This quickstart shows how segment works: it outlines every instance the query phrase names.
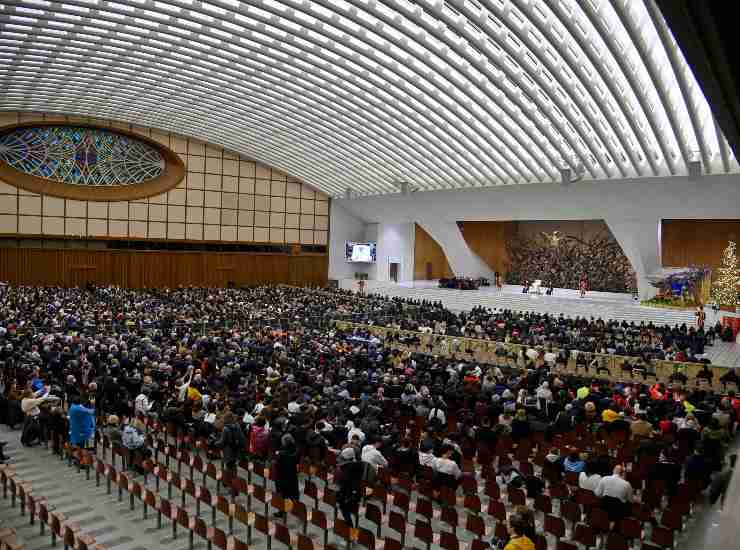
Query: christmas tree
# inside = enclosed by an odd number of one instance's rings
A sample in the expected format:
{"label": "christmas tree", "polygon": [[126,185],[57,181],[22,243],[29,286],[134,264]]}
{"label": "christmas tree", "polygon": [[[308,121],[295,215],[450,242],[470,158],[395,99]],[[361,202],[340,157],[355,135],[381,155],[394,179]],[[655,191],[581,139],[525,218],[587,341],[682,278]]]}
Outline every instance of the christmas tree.
{"label": "christmas tree", "polygon": [[736,254],[736,242],[730,241],[723,253],[722,260],[722,267],[717,268],[717,278],[714,283],[712,295],[716,304],[720,306],[728,306],[734,308],[737,306],[737,284],[740,276]]}

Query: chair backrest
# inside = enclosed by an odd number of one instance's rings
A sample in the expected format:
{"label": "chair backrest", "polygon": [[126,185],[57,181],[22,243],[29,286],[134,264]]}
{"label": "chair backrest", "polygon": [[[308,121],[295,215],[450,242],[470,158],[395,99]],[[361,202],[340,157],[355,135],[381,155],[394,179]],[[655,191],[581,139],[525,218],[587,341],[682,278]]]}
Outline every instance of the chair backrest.
{"label": "chair backrest", "polygon": [[568,542],[560,540],[557,544],[556,550],[578,550],[578,546],[575,544]]}
{"label": "chair backrest", "polygon": [[417,498],[416,505],[416,514],[421,515],[431,520],[433,516],[433,508],[432,501],[427,499]]}
{"label": "chair backrest", "polygon": [[545,531],[554,535],[557,537],[561,537],[565,535],[565,525],[562,518],[549,514],[545,516],[544,525],[544,529]]}
{"label": "chair backrest", "polygon": [[577,524],[575,530],[574,540],[579,543],[587,547],[596,546],[596,535],[594,530],[591,526],[584,524]]}
{"label": "chair backrest", "polygon": [[446,550],[459,550],[460,546],[457,536],[449,532],[443,531],[440,535],[440,546]]}
{"label": "chair backrest", "polygon": [[440,521],[448,524],[453,527],[457,527],[458,523],[458,514],[456,508],[446,507],[441,509]]}
{"label": "chair backrest", "polygon": [[376,506],[372,504],[368,503],[365,510],[365,516],[367,520],[377,525],[382,525],[382,513],[380,509]]}
{"label": "chair backrest", "polygon": [[327,521],[325,513],[317,508],[314,508],[311,513],[311,523],[316,526],[322,529],[327,529]]}
{"label": "chair backrest", "polygon": [[297,550],[314,550],[314,545],[313,540],[309,537],[300,533],[298,535]]}
{"label": "chair backrest", "polygon": [[266,535],[269,535],[269,526],[267,518],[259,513],[254,513],[254,528]]}
{"label": "chair backrest", "polygon": [[490,544],[482,540],[478,539],[475,539],[471,541],[470,550],[489,550],[490,548]]}
{"label": "chair backrest", "polygon": [[374,534],[367,529],[359,528],[358,533],[357,543],[362,546],[370,550],[375,550],[376,543]]}
{"label": "chair backrest", "polygon": [[468,514],[466,524],[466,530],[471,532],[481,538],[485,536],[485,524],[483,518],[479,516],[472,514]]}
{"label": "chair backrest", "polygon": [[481,503],[480,499],[477,495],[467,494],[464,499],[464,507],[469,510],[480,514],[481,508]]}
{"label": "chair backrest", "polygon": [[388,518],[388,524],[389,528],[401,534],[405,533],[406,529],[406,521],[403,515],[399,513],[394,511],[390,511]]}
{"label": "chair backrest", "polygon": [[433,533],[432,528],[430,524],[422,521],[418,519],[415,524],[414,532],[414,536],[420,540],[426,543],[433,543]]}
{"label": "chair backrest", "polygon": [[308,519],[307,508],[303,502],[299,501],[292,501],[292,507],[290,511],[290,514],[301,520],[305,523]]}
{"label": "chair backrest", "polygon": [[350,530],[351,528],[349,524],[345,521],[343,519],[337,518],[334,524],[333,530],[336,535],[346,540],[351,540],[351,534]]}
{"label": "chair backrest", "polygon": [[290,532],[285,524],[279,523],[274,523],[274,538],[278,541],[290,547],[291,545],[291,541]]}
{"label": "chair backrest", "polygon": [[607,541],[606,550],[629,550],[629,546],[627,540],[621,534],[612,532],[608,535]]}
{"label": "chair backrest", "polygon": [[161,498],[158,505],[158,511],[162,514],[168,517],[171,517],[171,504],[169,500]]}
{"label": "chair backrest", "polygon": [[385,538],[384,543],[383,550],[403,550],[403,549],[400,542],[392,538]]}
{"label": "chair backrest", "polygon": [[408,494],[401,492],[395,492],[393,495],[393,505],[403,510],[408,511],[410,502]]}

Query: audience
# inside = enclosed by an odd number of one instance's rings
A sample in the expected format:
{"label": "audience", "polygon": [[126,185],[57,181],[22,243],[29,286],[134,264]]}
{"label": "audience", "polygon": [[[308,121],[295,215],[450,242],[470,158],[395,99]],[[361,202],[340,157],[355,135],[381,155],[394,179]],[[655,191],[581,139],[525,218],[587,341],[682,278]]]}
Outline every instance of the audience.
{"label": "audience", "polygon": [[[331,321],[338,318],[408,330],[430,327],[433,335],[447,334],[587,351],[609,350],[643,358],[668,357],[678,349],[696,348],[709,337],[707,332],[686,327],[662,327],[481,309],[455,314],[437,304],[290,287],[230,289],[123,290],[112,286],[88,290],[5,286],[0,307],[0,357],[2,367],[2,421],[16,427],[15,407],[40,426],[34,440],[50,441],[57,452],[61,435],[74,447],[85,447],[93,436],[97,417],[110,441],[147,455],[142,431],[148,418],[172,424],[207,440],[209,456],[219,456],[231,471],[245,452],[254,460],[269,461],[276,470],[276,493],[287,501],[300,498],[298,466],[306,458],[320,465],[329,452],[337,458],[337,503],[346,522],[355,525],[363,488],[386,470],[403,471],[416,481],[432,475],[436,489],[456,490],[469,474],[464,462],[507,443],[513,447],[538,439],[549,449],[541,468],[531,473],[508,464],[496,469],[493,476],[503,487],[524,487],[533,494],[568,473],[576,473],[580,488],[594,491],[614,523],[629,513],[633,495],[623,467],[607,453],[564,441],[565,436],[579,431],[598,441],[619,435],[635,447],[635,464],[657,463],[669,491],[675,491],[677,479],[694,480],[706,488],[726,465],[725,455],[740,413],[740,401],[732,394],[721,397],[708,388],[607,382],[587,376],[554,373],[561,356],[545,362],[522,358],[518,367],[501,367],[462,358],[461,349],[438,355],[399,349],[400,335],[379,338],[361,330],[339,330]],[[533,548],[533,519],[526,509],[511,514],[509,550]]]}

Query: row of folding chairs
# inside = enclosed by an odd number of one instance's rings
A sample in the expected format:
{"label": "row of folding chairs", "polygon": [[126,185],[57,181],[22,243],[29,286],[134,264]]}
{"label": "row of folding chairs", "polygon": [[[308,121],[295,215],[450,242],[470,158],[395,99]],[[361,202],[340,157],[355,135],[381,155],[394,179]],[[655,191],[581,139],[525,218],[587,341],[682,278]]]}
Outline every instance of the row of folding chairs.
{"label": "row of folding chairs", "polygon": [[[105,546],[96,542],[94,537],[81,531],[79,524],[68,519],[60,512],[50,510],[46,499],[34,495],[30,484],[18,478],[12,466],[6,465],[0,465],[0,479],[3,489],[3,498],[7,499],[10,493],[12,509],[18,504],[21,516],[28,514],[30,525],[35,525],[38,520],[40,536],[44,536],[48,527],[52,546],[56,546],[58,540],[62,541],[65,549],[84,550],[105,550]],[[22,550],[23,545],[15,539],[12,533],[6,533],[0,545],[1,550]]]}

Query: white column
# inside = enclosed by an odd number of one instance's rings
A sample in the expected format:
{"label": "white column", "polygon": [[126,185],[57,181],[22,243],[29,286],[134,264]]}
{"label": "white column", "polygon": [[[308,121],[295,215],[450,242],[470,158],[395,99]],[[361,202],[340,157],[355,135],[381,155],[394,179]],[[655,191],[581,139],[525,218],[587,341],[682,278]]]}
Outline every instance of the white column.
{"label": "white column", "polygon": [[615,238],[632,265],[637,277],[638,291],[641,299],[648,299],[654,297],[657,291],[649,282],[647,277],[661,268],[660,247],[660,228],[661,220],[657,218],[629,219],[610,218],[605,220]]}
{"label": "white column", "polygon": [[377,281],[390,281],[389,267],[391,262],[399,264],[398,282],[413,282],[414,266],[414,256],[415,228],[413,223],[401,223],[397,224],[381,223],[377,225]]}
{"label": "white column", "polygon": [[464,238],[456,222],[443,222],[427,220],[420,220],[418,222],[429,235],[440,245],[446,256],[451,269],[455,276],[476,278],[481,277],[492,279],[494,274],[490,267],[476,254],[471,250]]}

